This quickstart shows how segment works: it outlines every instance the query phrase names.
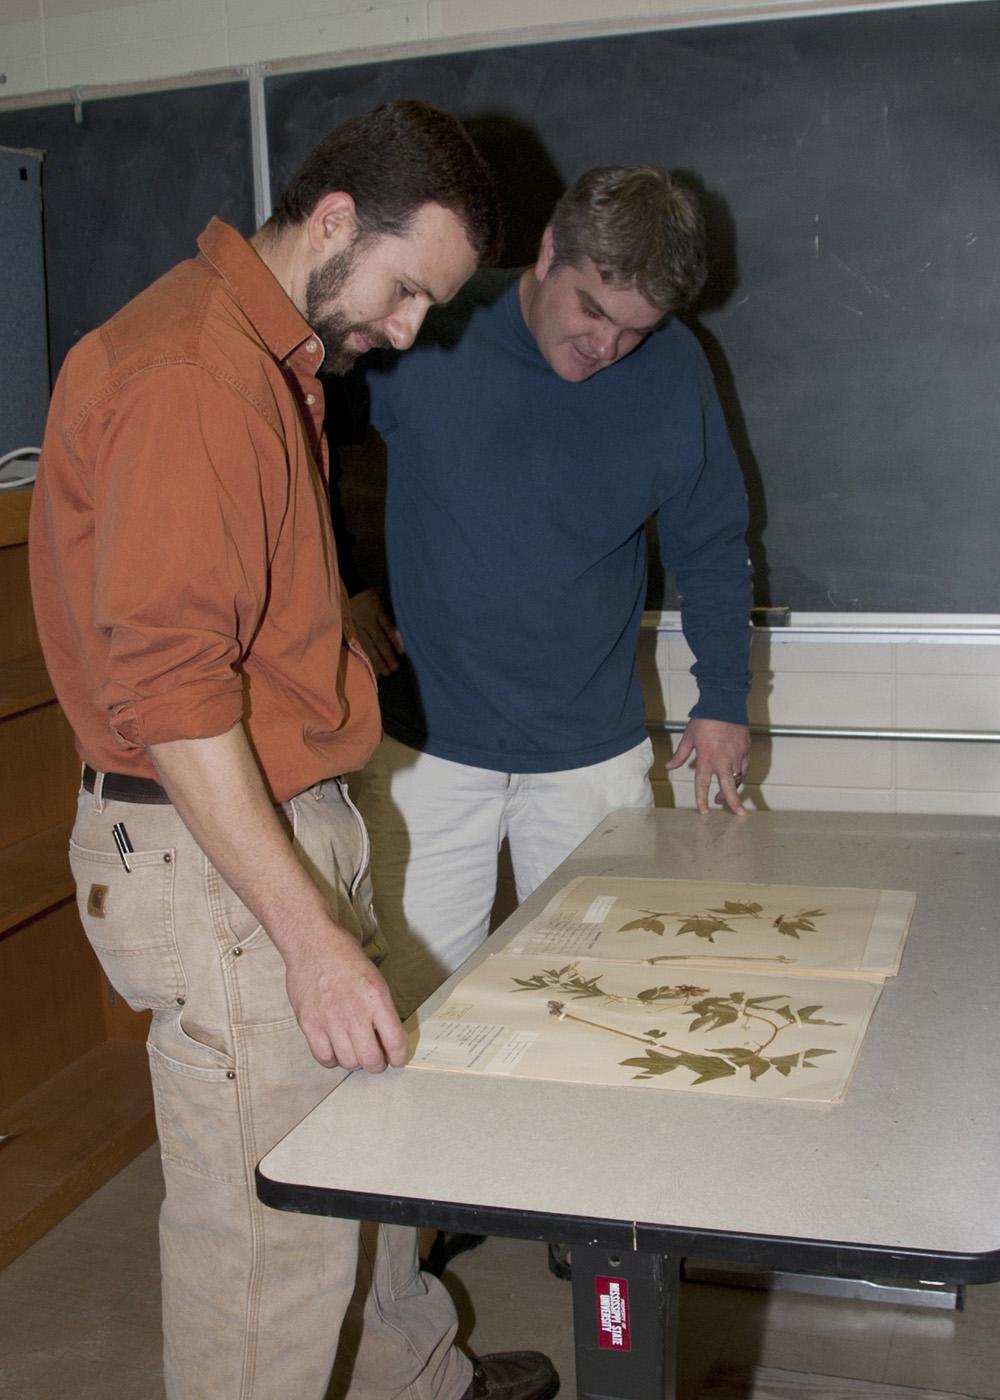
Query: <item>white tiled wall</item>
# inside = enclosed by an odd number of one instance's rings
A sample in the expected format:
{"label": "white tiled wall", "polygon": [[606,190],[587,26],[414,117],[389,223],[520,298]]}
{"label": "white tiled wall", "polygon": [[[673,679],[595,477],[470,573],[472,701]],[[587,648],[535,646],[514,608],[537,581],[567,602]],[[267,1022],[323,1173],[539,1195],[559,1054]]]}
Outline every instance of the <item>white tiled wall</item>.
{"label": "white tiled wall", "polygon": [[48,86],[54,89],[104,83],[127,83],[141,67],[144,78],[164,78],[198,69],[225,66],[227,59],[226,0],[144,0],[140,3],[109,4],[104,0],[99,9],[94,0],[43,0],[43,28]]}
{"label": "white tiled wall", "polygon": [[325,0],[296,0],[287,6],[277,7],[272,0],[229,0],[230,63],[238,64],[283,60],[318,53],[336,53],[416,42],[427,38],[427,7],[424,0],[382,0],[374,4],[367,0]]}
{"label": "white tiled wall", "polygon": [[[122,0],[4,0],[0,10],[0,99],[50,90],[140,82],[251,63],[354,54],[381,47],[475,38],[484,45],[550,30],[570,35],[656,25],[674,19],[693,22],[767,12],[808,11],[823,7],[814,0],[282,0]],[[879,0],[846,0],[846,4],[862,6]]]}
{"label": "white tiled wall", "polygon": [[[751,724],[764,726],[787,725],[856,728],[1000,732],[1000,634],[984,620],[981,643],[934,641],[934,625],[906,640],[852,641],[827,641],[820,635],[785,640],[774,632],[756,633],[752,648]],[[752,808],[1000,815],[1000,743],[815,737],[756,736],[745,799]],[[689,669],[693,659],[670,614],[658,620],[648,615],[640,648],[640,666],[649,720],[684,719],[697,694]],[[658,803],[666,806],[693,807],[693,787],[690,769],[669,776],[662,767],[672,752],[673,736],[652,730],[658,764],[653,774]]]}

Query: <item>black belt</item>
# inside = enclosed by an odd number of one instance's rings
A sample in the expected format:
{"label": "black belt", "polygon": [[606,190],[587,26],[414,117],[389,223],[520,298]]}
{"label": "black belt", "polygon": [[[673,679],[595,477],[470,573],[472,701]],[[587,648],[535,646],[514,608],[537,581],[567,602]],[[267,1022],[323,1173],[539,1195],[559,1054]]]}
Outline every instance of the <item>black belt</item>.
{"label": "black belt", "polygon": [[[154,780],[138,776],[106,772],[103,776],[102,794],[105,798],[135,803],[156,804],[170,804],[170,799],[163,787]],[[83,768],[82,784],[86,791],[94,793],[98,774],[86,763]]]}

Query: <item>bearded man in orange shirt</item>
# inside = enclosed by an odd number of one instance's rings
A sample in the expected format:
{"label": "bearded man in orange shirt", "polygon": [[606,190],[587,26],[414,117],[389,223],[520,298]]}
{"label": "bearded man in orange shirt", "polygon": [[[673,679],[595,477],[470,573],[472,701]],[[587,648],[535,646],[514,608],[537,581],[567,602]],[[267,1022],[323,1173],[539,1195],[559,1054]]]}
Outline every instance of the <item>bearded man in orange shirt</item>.
{"label": "bearded man in orange shirt", "polygon": [[[372,346],[408,348],[431,304],[447,301],[497,246],[496,197],[484,164],[454,119],[419,102],[391,103],[338,128],[306,159],[266,225],[248,241],[217,219],[200,235],[198,256],[177,266],[72,350],[56,385],[34,499],[31,532],[32,587],[46,661],[85,765],[71,852],[82,921],[113,986],[135,1007],[153,1009],[149,1048],[166,1187],[161,1223],[166,1377],[169,1400],[322,1400],[333,1368],[341,1324],[358,1275],[359,1226],[267,1210],[255,1199],[254,1163],[350,1071],[403,1064],[407,1040],[379,970],[365,830],[339,778],[368,758],[381,733],[373,675],[347,617],[326,508],[321,368],[342,372]],[[455,1312],[443,1288],[418,1274],[413,1231],[383,1227],[374,1250],[360,1249],[365,1314],[347,1393],[354,1400],[458,1400],[475,1396],[541,1400],[559,1384],[545,1357],[514,1352],[472,1363],[454,1348]]]}

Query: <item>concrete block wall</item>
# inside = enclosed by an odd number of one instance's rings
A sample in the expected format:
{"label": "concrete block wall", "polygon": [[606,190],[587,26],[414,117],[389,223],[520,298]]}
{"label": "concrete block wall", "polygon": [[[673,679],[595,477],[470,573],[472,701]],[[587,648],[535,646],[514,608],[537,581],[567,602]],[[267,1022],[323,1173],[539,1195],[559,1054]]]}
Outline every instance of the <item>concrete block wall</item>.
{"label": "concrete block wall", "polygon": [[[252,64],[327,56],[333,60],[391,46],[399,57],[408,45],[482,46],[537,37],[569,37],[678,22],[701,22],[769,13],[803,13],[846,6],[817,4],[815,0],[609,0],[282,0],[110,0],[5,0],[0,12],[0,99],[45,91],[142,82]],[[862,6],[868,0],[847,0],[847,7]]]}
{"label": "concrete block wall", "polygon": [[[793,628],[787,641],[778,629],[756,633],[752,642],[750,716],[752,725],[1000,733],[1000,628],[990,619],[940,619],[923,627],[901,618],[897,638],[890,623],[880,634],[868,618],[855,618],[855,625],[875,636],[870,640],[849,640],[851,622],[818,618],[809,636]],[[757,736],[745,796],[752,808],[1000,815],[1000,743],[857,738]],[[684,720],[697,695],[689,669],[693,660],[674,615],[647,615],[640,647],[640,666],[649,720]],[[668,775],[662,767],[672,751],[674,737],[652,728],[657,765],[653,775],[658,804],[693,807],[693,779],[689,769]],[[950,628],[966,625],[981,632],[975,640],[947,640]],[[838,640],[824,640],[826,629],[838,634]]]}

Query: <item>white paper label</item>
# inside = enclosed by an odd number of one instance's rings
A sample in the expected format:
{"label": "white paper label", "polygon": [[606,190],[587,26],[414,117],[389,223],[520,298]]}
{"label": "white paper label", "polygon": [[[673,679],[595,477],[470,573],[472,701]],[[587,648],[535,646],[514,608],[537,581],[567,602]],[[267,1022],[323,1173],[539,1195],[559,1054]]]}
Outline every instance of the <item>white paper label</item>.
{"label": "white paper label", "polygon": [[459,1020],[432,1019],[421,1025],[418,1043],[413,1058],[413,1062],[425,1062],[456,1068],[471,1068],[489,1051],[493,1048],[506,1029],[503,1025]]}
{"label": "white paper label", "polygon": [[485,1072],[496,1074],[510,1073],[539,1038],[538,1032],[513,1032],[509,1038],[483,1067]]}
{"label": "white paper label", "polygon": [[602,924],[607,917],[616,902],[615,895],[602,895],[594,898],[582,917],[582,922],[586,924]]}

